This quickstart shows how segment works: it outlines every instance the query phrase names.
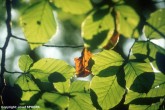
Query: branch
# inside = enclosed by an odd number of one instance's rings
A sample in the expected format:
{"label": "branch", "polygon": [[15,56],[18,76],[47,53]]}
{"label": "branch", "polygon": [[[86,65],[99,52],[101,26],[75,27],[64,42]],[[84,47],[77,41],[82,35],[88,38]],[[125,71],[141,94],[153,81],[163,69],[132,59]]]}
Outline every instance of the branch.
{"label": "branch", "polygon": [[[6,54],[6,50],[10,40],[11,34],[12,36],[11,29],[11,24],[10,26],[11,22],[11,0],[6,0],[6,8],[7,16],[6,23],[7,31],[7,35],[6,40],[3,47],[1,48],[2,52],[1,64],[1,68],[0,81],[0,94],[1,96],[5,86],[4,74],[6,69],[5,68],[5,64]],[[3,101],[1,100],[2,105],[3,103]]]}
{"label": "branch", "polygon": [[17,36],[12,35],[13,38],[24,41],[28,42],[29,44],[44,44],[41,46],[48,47],[52,47],[65,48],[80,48],[84,47],[83,43],[82,45],[66,45],[62,46],[58,45],[51,45],[40,43],[35,42],[37,43],[34,42],[29,42],[25,39],[17,37]]}
{"label": "branch", "polygon": [[13,72],[6,70],[5,71],[5,72],[10,73],[12,74],[17,73],[23,74],[23,72]]}

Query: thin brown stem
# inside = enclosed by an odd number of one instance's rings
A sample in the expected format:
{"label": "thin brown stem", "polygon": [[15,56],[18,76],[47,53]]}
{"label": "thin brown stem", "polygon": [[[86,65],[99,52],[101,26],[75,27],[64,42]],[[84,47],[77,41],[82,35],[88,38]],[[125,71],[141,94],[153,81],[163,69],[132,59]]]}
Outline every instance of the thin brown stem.
{"label": "thin brown stem", "polygon": [[17,36],[12,35],[13,38],[24,41],[28,42],[29,44],[44,44],[41,46],[48,47],[52,47],[65,48],[83,48],[84,47],[83,43],[82,45],[53,45],[40,43],[34,42],[29,42],[25,39],[17,37]]}

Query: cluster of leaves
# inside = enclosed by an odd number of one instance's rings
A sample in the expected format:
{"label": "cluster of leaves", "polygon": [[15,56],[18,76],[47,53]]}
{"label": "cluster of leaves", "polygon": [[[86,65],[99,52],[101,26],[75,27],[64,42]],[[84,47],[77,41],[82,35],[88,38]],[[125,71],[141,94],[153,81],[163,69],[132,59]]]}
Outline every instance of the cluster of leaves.
{"label": "cluster of leaves", "polygon": [[[72,80],[76,72],[74,68],[61,60],[48,58],[39,59],[36,63],[27,55],[22,55],[19,60],[19,67],[23,72],[14,83],[21,101],[20,105],[39,105],[43,110],[48,109],[59,109],[84,110],[107,109],[116,109],[120,107],[123,107],[135,110],[137,108],[142,110],[159,109],[163,108],[163,106],[165,95],[165,71],[161,69],[159,70],[160,66],[157,62],[159,56],[165,56],[165,49],[153,43],[152,40],[156,39],[165,38],[165,21],[164,23],[165,15],[165,9],[161,9],[151,14],[150,18],[148,19],[143,27],[145,36],[148,39],[141,41],[137,40],[135,41],[126,60],[120,54],[110,48],[117,46],[118,40],[112,40],[116,38],[116,32],[117,34],[117,39],[120,39],[119,35],[123,35],[127,38],[132,37],[136,39],[140,34],[138,28],[140,22],[140,18],[136,11],[123,0],[109,0],[109,2],[100,2],[99,8],[95,9],[89,0],[65,0],[65,2],[61,0],[55,0],[51,1],[45,0],[33,3],[33,0],[32,1],[33,4],[26,9],[23,13],[20,20],[26,38],[32,50],[33,49],[49,41],[49,40],[56,31],[57,27],[53,12],[54,6],[60,8],[64,11],[74,14],[84,14],[92,10],[82,24],[82,35],[86,48],[90,48],[90,50],[102,48],[102,52],[92,55],[91,63],[92,61],[91,69],[93,76],[91,81]],[[106,45],[111,45],[109,50],[104,49]],[[154,72],[153,68],[157,69],[161,72]]]}

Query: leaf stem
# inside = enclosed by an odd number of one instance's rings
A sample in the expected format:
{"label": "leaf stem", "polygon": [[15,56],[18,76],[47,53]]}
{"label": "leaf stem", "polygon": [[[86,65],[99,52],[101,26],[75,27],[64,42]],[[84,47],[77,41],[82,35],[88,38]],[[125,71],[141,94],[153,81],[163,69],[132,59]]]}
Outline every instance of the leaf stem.
{"label": "leaf stem", "polygon": [[53,45],[40,43],[34,42],[29,42],[25,39],[18,37],[14,35],[12,35],[13,38],[24,41],[28,42],[30,44],[44,44],[41,46],[48,47],[52,47],[65,48],[83,48],[84,47],[83,43],[82,45],[62,45],[64,46],[60,45]]}

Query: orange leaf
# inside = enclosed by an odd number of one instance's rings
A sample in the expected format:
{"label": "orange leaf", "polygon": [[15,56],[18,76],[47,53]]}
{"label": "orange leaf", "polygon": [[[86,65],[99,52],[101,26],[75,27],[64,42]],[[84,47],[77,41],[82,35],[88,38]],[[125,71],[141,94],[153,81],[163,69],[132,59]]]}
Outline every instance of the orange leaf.
{"label": "orange leaf", "polygon": [[112,36],[110,40],[109,41],[105,47],[104,45],[104,49],[109,49],[115,47],[118,42],[120,34],[119,36],[119,33],[116,31],[115,31]]}
{"label": "orange leaf", "polygon": [[91,72],[89,68],[89,60],[91,59],[92,55],[92,53],[88,50],[86,49],[88,48],[84,48],[82,52],[81,57],[77,58],[74,59],[75,63],[76,73],[76,75],[80,77],[83,76],[84,77],[90,74]]}

